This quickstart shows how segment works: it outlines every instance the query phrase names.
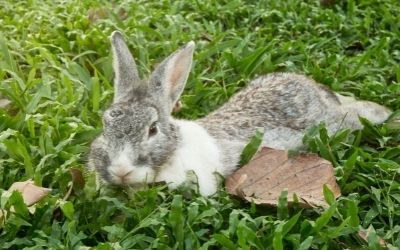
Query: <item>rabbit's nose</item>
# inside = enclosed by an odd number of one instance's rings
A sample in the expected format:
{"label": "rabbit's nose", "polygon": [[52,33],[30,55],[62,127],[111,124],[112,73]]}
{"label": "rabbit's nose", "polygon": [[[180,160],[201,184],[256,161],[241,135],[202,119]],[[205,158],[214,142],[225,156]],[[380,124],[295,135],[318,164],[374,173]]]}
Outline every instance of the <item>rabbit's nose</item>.
{"label": "rabbit's nose", "polygon": [[116,169],[111,169],[111,171],[110,172],[116,177],[124,184],[126,180],[124,179],[130,174],[134,171],[128,169],[122,168],[118,168]]}

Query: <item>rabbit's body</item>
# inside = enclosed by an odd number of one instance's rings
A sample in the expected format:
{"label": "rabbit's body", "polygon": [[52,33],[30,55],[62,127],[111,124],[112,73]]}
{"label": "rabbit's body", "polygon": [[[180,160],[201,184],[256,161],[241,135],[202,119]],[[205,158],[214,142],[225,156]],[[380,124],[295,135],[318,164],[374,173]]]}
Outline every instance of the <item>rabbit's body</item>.
{"label": "rabbit's body", "polygon": [[222,149],[226,151],[224,161],[227,165],[231,164],[236,165],[240,153],[244,146],[258,128],[264,131],[263,145],[278,149],[298,149],[303,146],[302,139],[307,129],[324,121],[330,134],[342,128],[357,129],[362,128],[358,117],[362,116],[375,123],[383,123],[392,112],[385,107],[372,102],[364,101],[358,101],[351,97],[346,97],[333,92],[324,86],[303,75],[288,73],[276,73],[259,77],[251,82],[248,87],[242,90],[235,95],[225,104],[214,112],[197,121],[204,127],[216,138]]}
{"label": "rabbit's body", "polygon": [[[373,102],[363,101],[358,101],[351,97],[347,97],[334,93],[326,87],[302,75],[287,73],[276,73],[257,78],[251,82],[249,86],[235,95],[223,106],[199,121],[205,127],[215,136],[219,137],[220,132],[223,138],[227,138],[248,140],[254,133],[255,129],[262,128],[267,132],[279,128],[288,131],[299,132],[304,135],[304,130],[323,121],[327,123],[329,132],[334,132],[342,126],[344,128],[357,129],[361,126],[357,116],[363,116],[375,123],[380,123],[386,120],[391,111],[386,108]],[[275,146],[286,149],[300,147],[298,143],[289,143],[287,147],[284,142],[280,142],[283,146]],[[281,133],[269,144],[280,141],[286,141],[286,139],[281,140]]]}
{"label": "rabbit's body", "polygon": [[383,122],[391,113],[388,109],[375,103],[360,101],[336,94],[302,75],[281,73],[259,77],[251,82],[248,87],[236,94],[224,105],[209,115],[196,121],[175,120],[170,114],[182,91],[190,70],[194,46],[192,42],[176,52],[162,62],[146,82],[139,79],[134,61],[120,34],[116,31],[112,36],[114,60],[114,69],[116,74],[114,104],[103,114],[104,132],[92,144],[89,160],[89,166],[97,171],[100,177],[107,182],[120,185],[131,185],[155,182],[166,182],[171,189],[193,178],[197,179],[200,193],[204,195],[213,194],[217,188],[216,171],[225,177],[236,168],[242,149],[258,128],[264,129],[264,145],[281,149],[300,148],[303,134],[308,128],[323,121],[327,124],[328,132],[332,133],[341,127],[353,129],[361,128],[357,116],[363,116],[375,123]]}

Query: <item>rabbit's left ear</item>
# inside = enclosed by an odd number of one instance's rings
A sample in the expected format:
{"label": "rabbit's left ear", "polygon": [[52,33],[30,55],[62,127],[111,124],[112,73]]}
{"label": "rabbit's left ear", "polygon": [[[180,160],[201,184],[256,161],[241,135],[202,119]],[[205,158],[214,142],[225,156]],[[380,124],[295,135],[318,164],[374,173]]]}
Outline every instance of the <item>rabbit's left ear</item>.
{"label": "rabbit's left ear", "polygon": [[179,98],[184,88],[191,68],[193,55],[195,44],[193,41],[191,41],[164,60],[154,71],[151,76],[150,81],[150,91],[159,98],[161,93],[162,97],[168,100],[159,100],[163,102],[163,103],[167,102],[170,113],[171,112]]}

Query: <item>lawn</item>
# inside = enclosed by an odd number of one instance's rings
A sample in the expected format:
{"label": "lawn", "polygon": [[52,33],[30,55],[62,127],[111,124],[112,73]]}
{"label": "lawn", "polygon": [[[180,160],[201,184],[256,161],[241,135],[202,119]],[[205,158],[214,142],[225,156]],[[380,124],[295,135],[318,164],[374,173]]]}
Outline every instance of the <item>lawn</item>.
{"label": "lawn", "polygon": [[[396,113],[387,123],[375,127],[363,119],[364,129],[352,132],[345,129],[328,138],[323,123],[305,135],[304,140],[310,150],[333,162],[337,180],[343,195],[335,201],[326,194],[329,206],[325,208],[303,209],[295,204],[289,208],[283,194],[277,208],[257,206],[229,196],[223,188],[214,196],[206,198],[187,188],[171,191],[162,186],[150,187],[135,193],[116,188],[96,188],[93,174],[84,170],[90,143],[101,131],[101,116],[112,100],[113,92],[109,34],[117,29],[124,33],[142,76],[149,74],[154,66],[180,46],[191,40],[196,42],[193,69],[182,97],[183,108],[176,116],[189,119],[201,118],[219,106],[256,76],[273,72],[295,72],[305,74],[337,92],[376,102],[396,110],[400,109],[400,6],[397,0],[329,1],[247,1],[238,0],[170,1],[42,1],[36,0],[22,1],[2,0],[0,4],[0,131],[0,205],[3,212],[0,218],[0,248],[11,249],[292,249],[400,249],[400,122]],[[36,185],[52,188],[50,195],[29,209],[24,205],[20,194],[5,192],[13,182],[32,179]],[[85,185],[78,176],[83,170]]]}

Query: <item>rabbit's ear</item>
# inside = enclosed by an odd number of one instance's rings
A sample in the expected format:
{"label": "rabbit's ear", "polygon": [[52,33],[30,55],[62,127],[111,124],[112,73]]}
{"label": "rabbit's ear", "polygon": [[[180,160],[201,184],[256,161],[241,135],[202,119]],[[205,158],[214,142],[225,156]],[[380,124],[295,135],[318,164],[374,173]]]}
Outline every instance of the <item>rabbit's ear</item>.
{"label": "rabbit's ear", "polygon": [[151,75],[150,84],[150,91],[154,93],[152,94],[159,95],[162,93],[161,95],[168,100],[166,100],[169,105],[168,108],[171,113],[183,90],[189,74],[191,68],[194,48],[196,44],[192,41],[191,41],[175,52],[163,61],[155,70]]}
{"label": "rabbit's ear", "polygon": [[115,74],[114,85],[114,103],[126,100],[130,98],[133,94],[135,88],[140,84],[140,80],[137,69],[136,64],[130,52],[128,47],[124,41],[122,35],[119,31],[114,31],[111,36],[111,40],[113,56],[113,67]]}

